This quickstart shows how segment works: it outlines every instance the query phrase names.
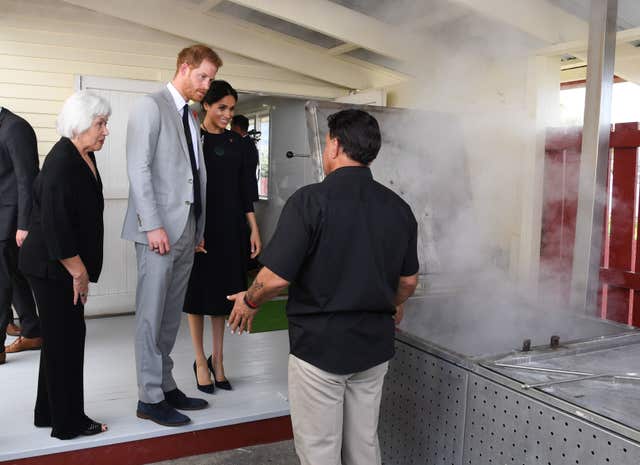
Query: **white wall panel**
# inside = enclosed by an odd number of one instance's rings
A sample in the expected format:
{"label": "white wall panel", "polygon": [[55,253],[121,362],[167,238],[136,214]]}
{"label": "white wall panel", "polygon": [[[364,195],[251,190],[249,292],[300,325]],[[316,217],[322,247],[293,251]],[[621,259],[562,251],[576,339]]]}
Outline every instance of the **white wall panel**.
{"label": "white wall panel", "polygon": [[110,133],[102,149],[96,153],[96,162],[102,178],[105,202],[104,223],[105,227],[104,250],[104,260],[102,274],[97,284],[91,286],[90,296],[86,309],[88,315],[123,313],[133,311],[135,307],[136,271],[136,258],[133,244],[120,238],[122,226],[127,206],[128,190],[129,186],[126,168],[126,130],[130,109],[136,99],[145,94],[155,91],[165,84],[159,82],[115,79],[81,77],[82,88],[98,93],[110,102],[112,111],[108,126]]}

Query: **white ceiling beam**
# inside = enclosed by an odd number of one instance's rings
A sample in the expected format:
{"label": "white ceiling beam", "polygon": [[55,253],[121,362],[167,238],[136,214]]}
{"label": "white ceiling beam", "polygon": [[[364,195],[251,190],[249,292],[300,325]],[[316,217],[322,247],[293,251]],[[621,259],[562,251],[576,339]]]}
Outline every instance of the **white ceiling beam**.
{"label": "white ceiling beam", "polygon": [[410,19],[407,22],[403,23],[403,27],[414,31],[423,30],[423,31],[442,24],[453,21],[468,14],[468,9],[461,5],[453,3],[451,4],[447,4],[445,8],[436,9],[429,12],[429,14],[423,16]]}
{"label": "white ceiling beam", "polygon": [[560,82],[562,83],[586,80],[586,66],[582,66],[584,67],[580,67],[563,70],[560,73]]}
{"label": "white ceiling beam", "polygon": [[172,34],[217,47],[251,58],[351,89],[362,89],[400,82],[402,78],[389,79],[389,75],[328,55],[322,48],[296,43],[275,33],[270,33],[260,28],[255,28],[232,18],[216,15],[204,15],[195,10],[180,6],[171,0],[111,0],[107,2],[102,0],[64,0],[65,2]]}
{"label": "white ceiling beam", "polygon": [[486,17],[511,25],[540,39],[553,44],[579,39],[588,39],[588,25],[585,21],[550,3],[545,0],[537,0],[533,2],[529,0],[450,0],[464,6]]}
{"label": "white ceiling beam", "polygon": [[[586,52],[588,45],[587,40],[575,40],[557,44],[540,50],[536,54],[548,56],[561,55],[566,53],[581,52]],[[629,43],[640,39],[640,27],[617,32],[616,39],[617,47],[625,43]]]}
{"label": "white ceiling beam", "polygon": [[[632,82],[640,83],[640,49],[630,44],[636,40],[640,40],[640,28],[632,28],[617,33],[616,38],[616,48],[615,75]],[[587,51],[588,45],[586,40],[577,40],[551,46],[541,50],[536,54],[546,56],[559,56],[565,54],[571,54],[581,59],[587,66]]]}
{"label": "white ceiling beam", "polygon": [[411,58],[418,51],[412,51],[415,39],[399,28],[380,21],[372,17],[327,0],[230,0],[234,3],[278,18],[361,47],[385,56],[402,60]]}
{"label": "white ceiling beam", "polygon": [[[537,0],[533,2],[526,0],[451,0],[458,3],[462,4],[482,15],[511,25],[553,45],[538,52],[537,55],[558,56],[569,53],[586,62],[587,58],[588,23],[581,19],[544,0]],[[615,75],[640,84],[640,50],[632,46],[629,42],[640,39],[640,28],[635,28],[617,33],[616,39],[617,43],[616,50]]]}
{"label": "white ceiling beam", "polygon": [[350,43],[345,43],[340,45],[339,45],[332,48],[328,50],[328,54],[334,56],[341,55],[357,49],[360,48],[358,45]]}
{"label": "white ceiling beam", "polygon": [[201,12],[206,12],[212,9],[224,0],[204,0],[198,5],[197,9]]}
{"label": "white ceiling beam", "polygon": [[[588,23],[587,22],[544,0],[537,0],[533,2],[526,0],[451,0],[468,8],[484,16],[513,26],[553,45],[537,52],[537,55],[552,56],[558,56],[569,53],[586,62],[587,58]],[[615,74],[627,80],[640,83],[640,50],[632,46],[629,42],[640,39],[640,28],[634,28],[617,33],[616,39],[617,43],[616,51]]]}

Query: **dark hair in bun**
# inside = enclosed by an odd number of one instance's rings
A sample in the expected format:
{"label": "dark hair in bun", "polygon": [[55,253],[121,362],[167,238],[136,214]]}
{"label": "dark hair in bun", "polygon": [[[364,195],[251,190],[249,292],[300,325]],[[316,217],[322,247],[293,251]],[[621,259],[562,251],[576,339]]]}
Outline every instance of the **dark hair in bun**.
{"label": "dark hair in bun", "polygon": [[214,80],[211,84],[208,90],[201,103],[210,105],[220,100],[229,95],[234,97],[237,103],[238,97],[236,90],[227,82],[223,80]]}

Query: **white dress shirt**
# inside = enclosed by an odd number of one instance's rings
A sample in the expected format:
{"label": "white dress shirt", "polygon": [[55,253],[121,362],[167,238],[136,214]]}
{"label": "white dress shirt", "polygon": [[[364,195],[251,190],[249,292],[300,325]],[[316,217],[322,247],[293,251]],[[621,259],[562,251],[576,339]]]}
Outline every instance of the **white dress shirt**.
{"label": "white dress shirt", "polygon": [[[172,96],[181,120],[182,120],[183,116],[183,111],[184,105],[188,103],[176,89],[170,81],[167,85],[167,87],[170,92]],[[194,152],[196,167],[199,171],[198,140],[199,131],[195,124],[192,117],[188,119],[189,123],[192,141],[192,145]]]}

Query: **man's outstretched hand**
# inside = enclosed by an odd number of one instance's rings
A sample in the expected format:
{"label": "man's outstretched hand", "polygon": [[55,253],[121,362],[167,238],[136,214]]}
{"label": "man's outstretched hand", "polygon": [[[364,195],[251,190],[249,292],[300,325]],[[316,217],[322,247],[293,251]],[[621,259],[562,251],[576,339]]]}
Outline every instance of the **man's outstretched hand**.
{"label": "man's outstretched hand", "polygon": [[248,307],[244,301],[245,291],[233,295],[227,296],[227,300],[234,301],[234,306],[228,320],[227,324],[233,335],[237,330],[238,334],[242,334],[245,330],[250,333],[252,330],[252,323],[253,319],[257,313],[259,309],[252,309]]}

